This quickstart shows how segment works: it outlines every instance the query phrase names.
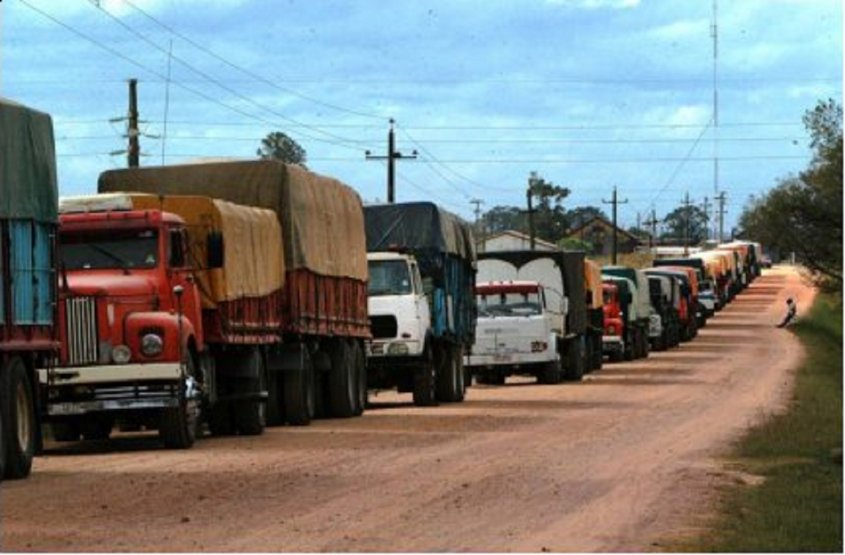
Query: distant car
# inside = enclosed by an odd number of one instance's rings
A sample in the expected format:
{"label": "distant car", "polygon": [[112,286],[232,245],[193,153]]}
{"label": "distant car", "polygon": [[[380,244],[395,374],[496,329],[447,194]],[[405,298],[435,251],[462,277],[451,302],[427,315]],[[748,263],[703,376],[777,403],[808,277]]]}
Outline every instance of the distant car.
{"label": "distant car", "polygon": [[767,255],[762,255],[760,259],[760,266],[763,268],[772,268],[772,263],[773,265],[771,258]]}

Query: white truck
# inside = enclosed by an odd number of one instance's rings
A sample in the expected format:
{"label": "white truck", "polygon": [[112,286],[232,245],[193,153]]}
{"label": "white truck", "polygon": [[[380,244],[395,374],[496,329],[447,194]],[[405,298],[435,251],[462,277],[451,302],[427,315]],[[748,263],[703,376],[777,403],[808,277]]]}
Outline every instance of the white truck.
{"label": "white truck", "polygon": [[461,402],[468,382],[462,359],[474,340],[476,311],[474,296],[475,272],[474,240],[469,225],[430,202],[365,206],[369,273],[368,306],[372,339],[368,347],[367,373],[369,387],[376,389],[396,388],[400,392],[412,392],[414,405],[427,406],[442,402]]}
{"label": "white truck", "polygon": [[585,370],[585,340],[587,312],[584,278],[584,252],[569,252],[512,251],[481,253],[479,257],[476,296],[479,312],[475,342],[469,355],[465,357],[465,366],[471,369],[479,383],[503,384],[507,376],[518,374],[534,375],[540,383],[553,384],[565,379],[580,380]]}

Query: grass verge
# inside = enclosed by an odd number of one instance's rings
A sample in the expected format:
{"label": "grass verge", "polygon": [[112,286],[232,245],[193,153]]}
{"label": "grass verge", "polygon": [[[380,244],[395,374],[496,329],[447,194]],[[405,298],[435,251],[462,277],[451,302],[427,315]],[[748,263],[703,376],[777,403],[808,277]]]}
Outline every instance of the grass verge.
{"label": "grass verge", "polygon": [[685,551],[720,552],[843,552],[842,432],[843,403],[842,392],[842,298],[819,294],[809,314],[791,328],[805,346],[807,358],[797,374],[794,395],[789,410],[752,430],[735,448],[735,469],[765,478],[759,486],[730,486],[725,489],[717,519],[712,528],[701,536],[673,548]]}

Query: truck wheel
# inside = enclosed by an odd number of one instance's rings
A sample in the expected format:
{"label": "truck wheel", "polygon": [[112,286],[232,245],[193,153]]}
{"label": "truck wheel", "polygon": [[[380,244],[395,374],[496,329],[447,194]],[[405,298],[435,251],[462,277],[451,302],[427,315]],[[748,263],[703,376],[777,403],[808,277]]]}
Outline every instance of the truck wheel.
{"label": "truck wheel", "polygon": [[537,378],[538,383],[546,385],[553,385],[558,384],[562,381],[563,371],[561,368],[561,360],[555,360],[545,364],[542,370],[538,373]]}
{"label": "truck wheel", "polygon": [[5,446],[7,442],[6,440],[4,427],[3,426],[4,418],[1,409],[0,412],[0,482],[2,482],[5,472],[5,465],[6,453]]}
{"label": "truck wheel", "polygon": [[234,434],[235,430],[232,414],[232,407],[230,403],[217,403],[208,410],[208,425],[210,433],[214,436],[229,436]]}
{"label": "truck wheel", "polygon": [[633,332],[627,331],[624,337],[624,343],[623,347],[624,351],[624,355],[623,357],[625,361],[629,361],[634,360],[635,356],[635,349],[636,349]]}
{"label": "truck wheel", "polygon": [[572,381],[579,381],[583,378],[584,372],[584,362],[583,343],[579,337],[574,340],[569,341],[566,351],[566,366],[564,370],[564,379]]}
{"label": "truck wheel", "polygon": [[0,410],[4,411],[2,418],[5,449],[5,460],[4,477],[11,479],[25,478],[30,472],[36,444],[36,416],[30,383],[24,363],[18,357],[13,357],[0,375]]}
{"label": "truck wheel", "polygon": [[364,350],[362,343],[358,340],[354,340],[352,346],[355,374],[357,381],[356,388],[357,396],[354,416],[360,416],[366,408],[368,401],[367,372],[366,367],[366,362]]}
{"label": "truck wheel", "polygon": [[459,372],[456,361],[455,350],[450,347],[446,346],[440,349],[441,353],[439,357],[440,363],[438,366],[437,387],[436,396],[438,401],[443,402],[454,402],[458,401],[458,393],[461,381],[458,376]]}
{"label": "truck wheel", "polygon": [[463,354],[461,348],[456,348],[454,352],[455,363],[456,369],[457,387],[456,391],[455,402],[463,402],[465,398],[467,385],[466,380],[466,374],[463,362]]}
{"label": "truck wheel", "polygon": [[[233,406],[234,423],[240,435],[258,435],[262,434],[266,425],[266,400],[250,400],[248,401],[236,401]],[[245,393],[260,393],[266,391],[267,384],[266,369],[261,352],[257,349],[251,349],[244,359],[243,364],[249,367],[249,373],[258,375],[257,379],[244,380],[239,385],[239,389]]]}
{"label": "truck wheel", "polygon": [[436,389],[437,375],[434,357],[430,346],[426,346],[423,356],[423,363],[414,370],[413,399],[414,405],[419,406],[433,406],[437,404]]}
{"label": "truck wheel", "polygon": [[593,370],[600,370],[603,365],[603,348],[602,343],[601,336],[597,336],[593,338]]}
{"label": "truck wheel", "polygon": [[79,430],[84,440],[89,441],[107,440],[111,435],[114,423],[114,419],[108,415],[102,414],[94,414],[82,419],[79,424]]}
{"label": "truck wheel", "polygon": [[[188,399],[186,395],[186,383],[178,383],[178,406],[164,409],[161,412],[159,426],[159,435],[165,446],[170,449],[186,449],[191,447],[196,439],[200,418],[199,401],[195,399]],[[186,357],[185,366],[185,376],[195,376],[195,367],[193,358],[190,354]]]}
{"label": "truck wheel", "polygon": [[292,371],[285,371],[283,375],[285,420],[291,425],[298,426],[308,425],[314,417],[315,403],[314,370],[310,354],[303,348],[302,365],[300,369]]}
{"label": "truck wheel", "polygon": [[53,422],[49,425],[54,440],[60,442],[74,442],[79,440],[80,436],[80,429],[78,423],[72,420],[66,420],[68,421]]}
{"label": "truck wheel", "polygon": [[343,418],[354,416],[357,403],[357,374],[355,365],[354,354],[348,342],[342,339],[337,339],[334,344],[330,354],[331,360],[331,367],[328,377],[329,411],[332,416]]}
{"label": "truck wheel", "polygon": [[278,372],[267,370],[267,390],[268,394],[265,413],[267,426],[278,426],[284,423],[284,419],[282,405],[282,389],[280,381],[280,376]]}

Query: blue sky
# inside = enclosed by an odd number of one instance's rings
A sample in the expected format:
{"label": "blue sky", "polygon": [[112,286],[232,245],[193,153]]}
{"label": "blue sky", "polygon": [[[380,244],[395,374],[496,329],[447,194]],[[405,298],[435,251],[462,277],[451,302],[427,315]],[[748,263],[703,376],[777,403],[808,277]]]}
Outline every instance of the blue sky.
{"label": "blue sky", "polygon": [[[0,4],[0,95],[52,113],[56,130],[61,195],[95,192],[98,172],[125,165],[125,157],[108,154],[125,148],[124,123],[109,120],[127,114],[127,78],[138,78],[144,166],[161,164],[166,95],[169,99],[164,159],[169,164],[206,156],[253,157],[262,136],[279,129],[296,138],[307,151],[311,170],[337,177],[357,189],[365,200],[385,199],[385,168],[381,162],[364,160],[364,151],[385,152],[388,117],[397,119],[397,148],[407,155],[416,148],[420,158],[398,163],[397,201],[431,199],[471,219],[471,199],[483,199],[487,209],[499,204],[522,205],[530,171],[573,191],[565,206],[597,205],[619,186],[621,222],[630,224],[653,207],[660,217],[677,206],[686,192],[698,203],[714,195],[714,155],[719,157],[718,182],[729,198],[726,228],[733,224],[749,194],[772,188],[778,178],[802,171],[811,156],[801,116],[820,99],[831,97],[842,102],[842,3],[838,0],[717,0],[719,125],[713,125],[713,0],[533,0],[487,1],[278,0],[3,0]],[[169,88],[167,82],[169,41],[173,41]]]}

